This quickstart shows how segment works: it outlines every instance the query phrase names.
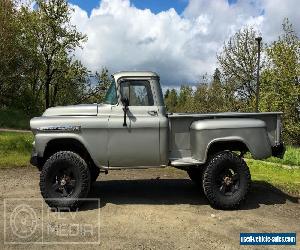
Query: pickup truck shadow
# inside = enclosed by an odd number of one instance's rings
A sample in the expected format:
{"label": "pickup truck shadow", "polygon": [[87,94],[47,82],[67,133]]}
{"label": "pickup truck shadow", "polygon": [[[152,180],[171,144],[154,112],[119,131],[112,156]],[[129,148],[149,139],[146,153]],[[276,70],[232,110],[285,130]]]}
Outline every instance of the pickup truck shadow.
{"label": "pickup truck shadow", "polygon": [[[180,204],[201,205],[209,205],[203,193],[193,182],[188,179],[144,179],[140,180],[111,180],[99,181],[93,184],[88,198],[100,198],[100,207],[104,207],[107,203],[120,204],[137,204],[170,205]],[[288,195],[270,184],[262,181],[253,181],[251,189],[245,202],[240,206],[239,210],[246,210],[259,208],[261,204],[267,205],[282,204],[287,202],[298,203],[298,198]],[[82,205],[81,210],[89,210],[98,209],[99,207],[95,202],[87,202]]]}

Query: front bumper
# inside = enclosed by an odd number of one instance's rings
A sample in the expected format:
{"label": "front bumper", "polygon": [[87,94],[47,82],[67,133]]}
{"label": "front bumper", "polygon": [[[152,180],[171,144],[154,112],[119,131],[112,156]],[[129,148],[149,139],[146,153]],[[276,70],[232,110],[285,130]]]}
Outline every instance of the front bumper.
{"label": "front bumper", "polygon": [[41,159],[42,158],[38,157],[37,153],[33,150],[31,155],[30,162],[33,166],[36,166],[40,171],[42,168],[42,164]]}
{"label": "front bumper", "polygon": [[34,166],[38,166],[38,157],[36,153],[32,153],[30,160],[30,163]]}
{"label": "front bumper", "polygon": [[272,156],[279,158],[281,158],[282,159],[286,150],[286,148],[283,143],[279,143],[281,144],[278,144],[272,147]]}

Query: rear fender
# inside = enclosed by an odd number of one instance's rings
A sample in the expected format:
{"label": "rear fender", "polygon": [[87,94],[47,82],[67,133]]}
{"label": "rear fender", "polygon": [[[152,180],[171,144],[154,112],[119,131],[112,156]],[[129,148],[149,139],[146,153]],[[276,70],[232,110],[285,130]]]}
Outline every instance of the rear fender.
{"label": "rear fender", "polygon": [[[191,138],[191,149],[192,157],[204,163],[207,159],[210,148],[218,143],[223,143],[223,145],[227,145],[228,148],[222,148],[222,150],[230,149],[239,150],[240,145],[244,145],[243,148],[246,148],[252,155],[256,159],[263,159],[272,155],[271,145],[267,134],[265,122],[257,119],[240,119],[237,118],[233,119],[226,119],[206,120],[196,121],[192,123],[190,128]],[[234,143],[240,144],[238,146],[234,144]]]}

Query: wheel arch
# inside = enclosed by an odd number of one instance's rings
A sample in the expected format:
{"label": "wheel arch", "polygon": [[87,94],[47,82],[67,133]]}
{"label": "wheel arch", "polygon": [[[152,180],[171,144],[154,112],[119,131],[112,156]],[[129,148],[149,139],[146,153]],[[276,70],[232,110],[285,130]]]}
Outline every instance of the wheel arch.
{"label": "wheel arch", "polygon": [[207,147],[205,156],[205,160],[206,160],[217,153],[223,151],[227,150],[234,151],[238,151],[242,154],[249,152],[251,153],[251,149],[243,139],[238,137],[236,138],[221,138],[210,141]]}
{"label": "wheel arch", "polygon": [[95,161],[94,161],[86,147],[81,141],[75,138],[56,138],[49,140],[46,144],[42,159],[42,165],[46,162],[48,158],[52,156],[54,154],[60,151],[71,151],[78,154],[81,157],[86,161],[89,167],[96,167]]}

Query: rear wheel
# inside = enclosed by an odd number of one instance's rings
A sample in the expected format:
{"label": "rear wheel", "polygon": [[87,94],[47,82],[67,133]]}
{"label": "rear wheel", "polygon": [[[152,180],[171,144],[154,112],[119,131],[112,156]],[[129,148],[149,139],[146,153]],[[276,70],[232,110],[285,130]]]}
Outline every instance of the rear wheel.
{"label": "rear wheel", "polygon": [[247,194],[250,187],[251,179],[249,169],[244,160],[236,154],[232,152],[228,151],[224,151],[217,154],[211,159],[203,173],[203,189],[206,196],[212,206],[217,208],[226,209],[236,208],[245,198]]}
{"label": "rear wheel", "polygon": [[73,152],[67,151],[60,151],[51,156],[46,162],[41,172],[40,177],[40,186],[41,194],[45,200],[47,204],[51,207],[69,208],[74,209],[78,206],[82,198],[86,198],[89,192],[90,186],[90,173],[87,165],[85,161],[77,154]]}

